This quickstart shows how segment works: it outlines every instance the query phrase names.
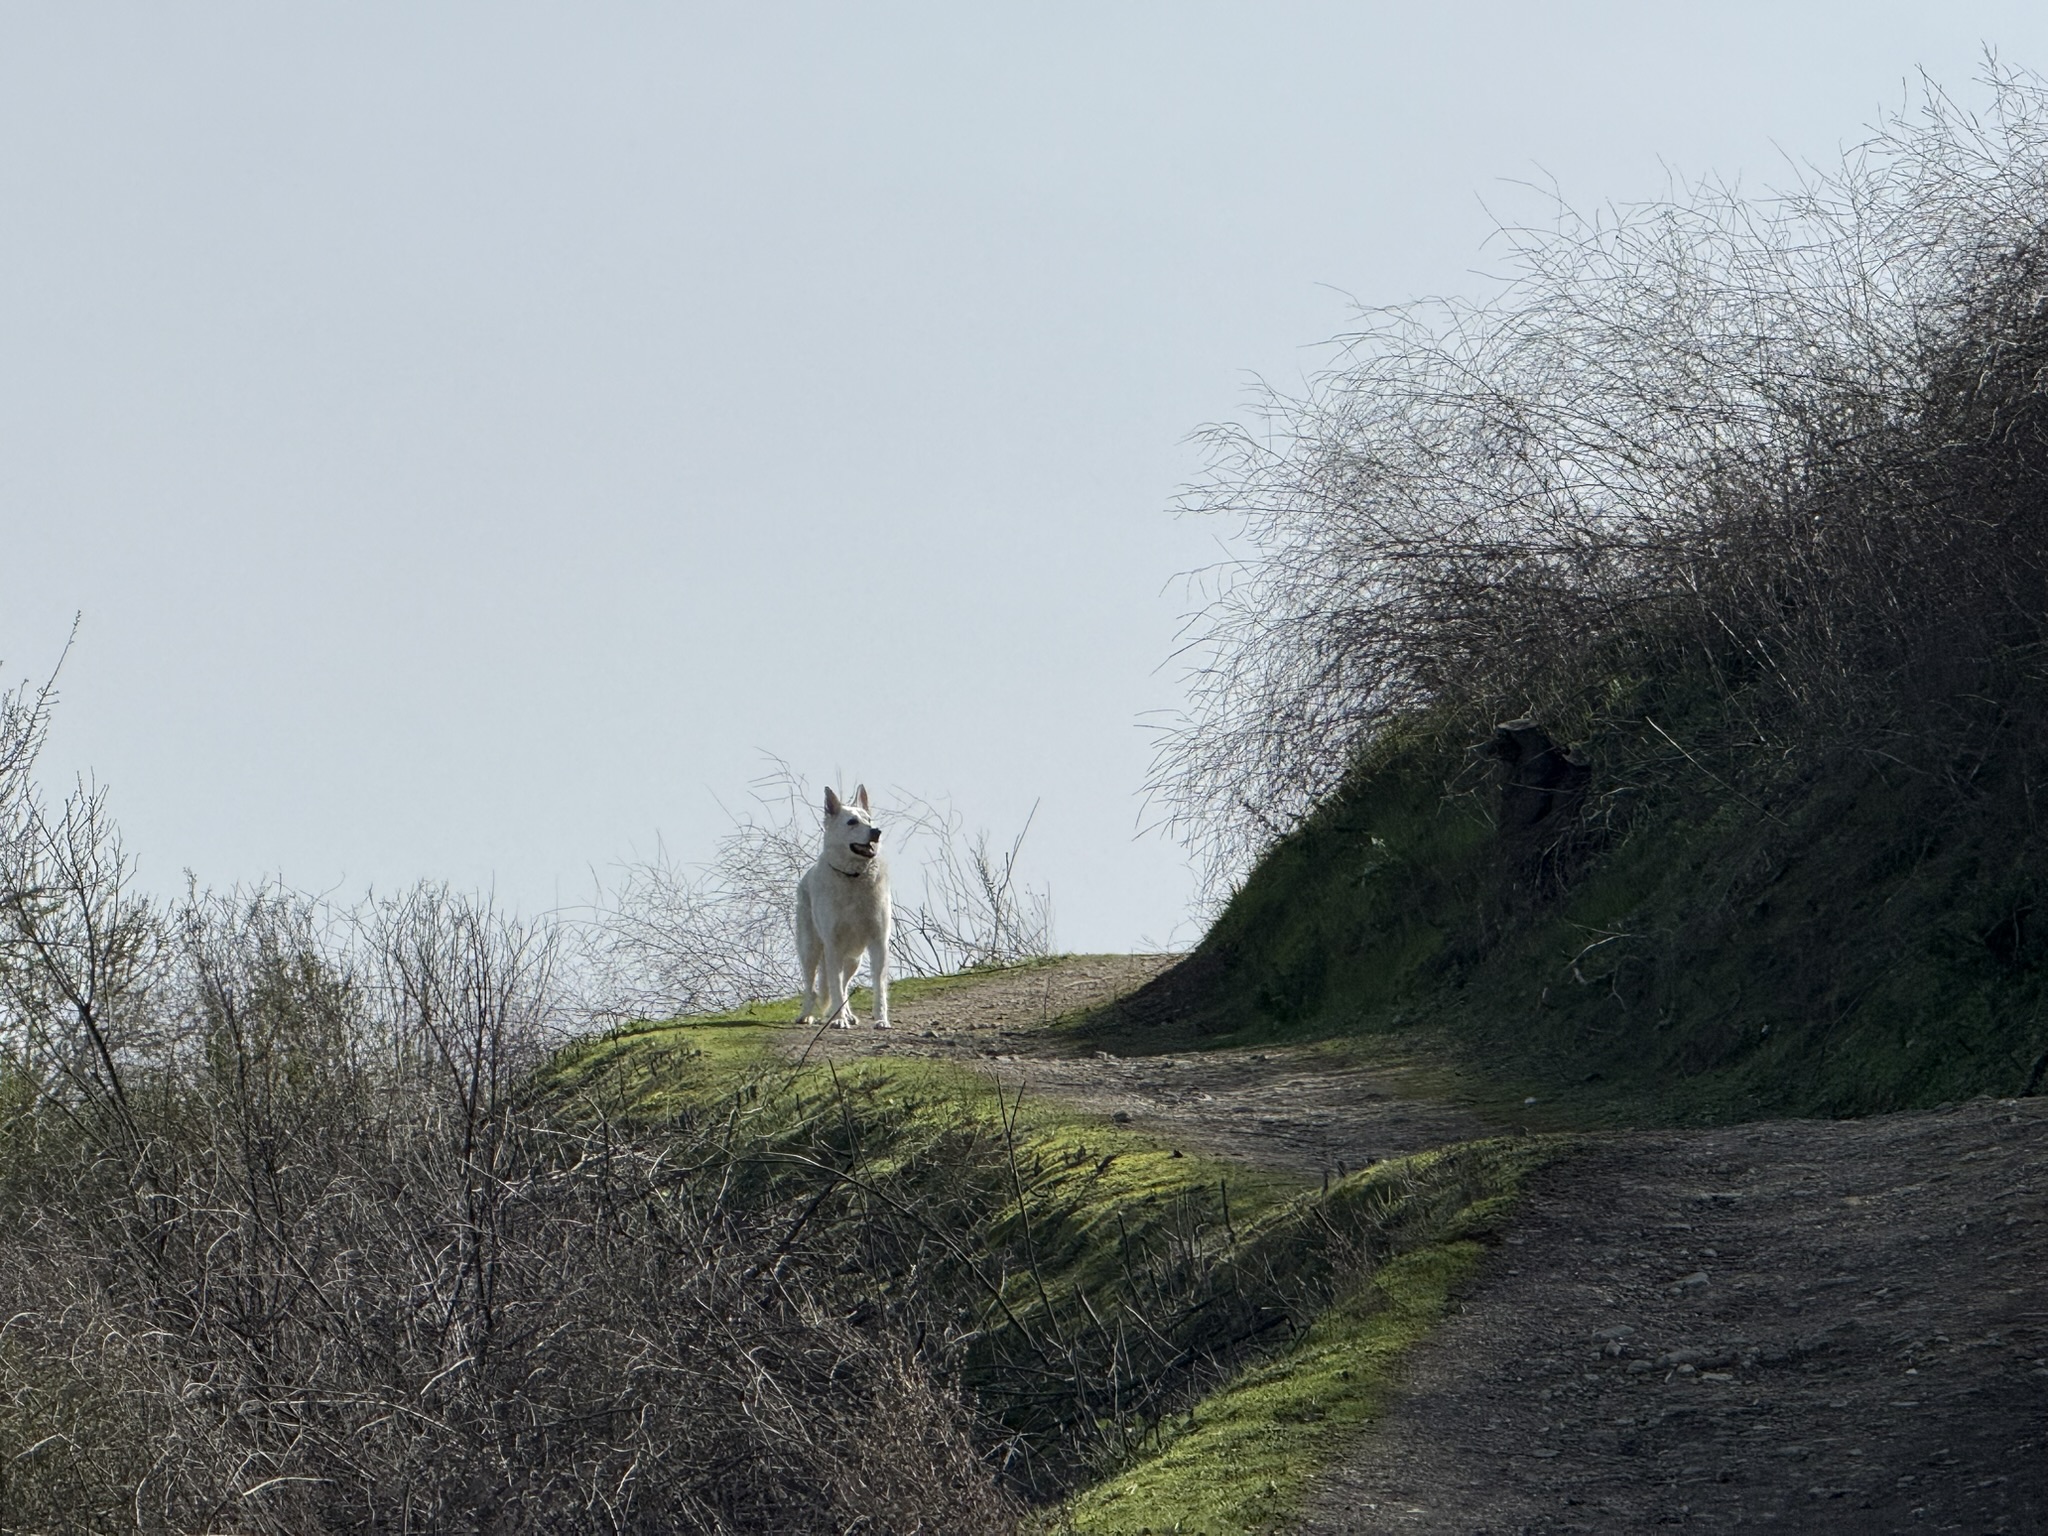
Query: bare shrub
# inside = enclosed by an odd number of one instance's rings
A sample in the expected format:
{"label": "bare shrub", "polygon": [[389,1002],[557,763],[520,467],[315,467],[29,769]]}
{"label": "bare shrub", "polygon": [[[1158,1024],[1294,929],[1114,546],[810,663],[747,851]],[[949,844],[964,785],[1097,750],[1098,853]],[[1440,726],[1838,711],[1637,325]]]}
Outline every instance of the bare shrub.
{"label": "bare shrub", "polygon": [[967,837],[961,817],[949,806],[903,796],[904,807],[896,814],[924,838],[928,852],[923,860],[921,900],[898,905],[892,945],[894,959],[908,975],[937,975],[978,967],[996,966],[1052,954],[1054,947],[1050,892],[1020,883],[1017,863],[1037,809],[1036,805],[1007,847],[998,848],[984,828]]}
{"label": "bare shrub", "polygon": [[[590,1012],[609,1018],[666,1017],[790,995],[799,987],[792,915],[795,885],[818,854],[819,800],[808,780],[780,761],[753,786],[752,807],[738,815],[706,867],[683,867],[658,846],[654,858],[623,864],[584,929]],[[930,975],[1042,956],[1054,949],[1050,894],[1021,882],[1016,866],[1031,818],[1003,850],[983,831],[970,838],[953,808],[898,789],[885,818],[896,917],[891,959],[901,975]]]}
{"label": "bare shrub", "polygon": [[0,1046],[23,1084],[52,1102],[94,1112],[102,1129],[140,1156],[141,1131],[134,1122],[118,1062],[155,1041],[154,989],[163,974],[164,932],[158,912],[131,889],[132,863],[108,814],[105,790],[83,782],[57,806],[50,805],[33,771],[46,734],[52,697],[48,684],[32,693],[25,686],[0,698]]}
{"label": "bare shrub", "polygon": [[157,924],[149,987],[134,989],[122,870],[103,823],[53,821],[11,937],[0,1087],[7,1109],[0,1205],[0,1528],[60,1531],[410,1529],[493,1531],[962,1531],[1006,1529],[1013,1513],[965,1430],[970,1418],[899,1329],[861,1321],[868,1283],[824,1233],[810,1243],[776,1202],[731,1200],[733,1148],[716,1134],[560,1119],[535,1087],[532,1070],[556,1040],[560,936],[433,887],[342,913],[277,890],[193,896]]}
{"label": "bare shrub", "polygon": [[1721,734],[1784,754],[1909,725],[1897,716],[1900,697],[1954,698],[1982,680],[1997,651],[2040,644],[2047,531],[2040,519],[2044,232],[2048,227],[2048,96],[2037,79],[1992,67],[1986,114],[1969,116],[1930,85],[1917,115],[1896,117],[1836,166],[1765,199],[1706,181],[1668,201],[1502,232],[1510,275],[1491,298],[1371,311],[1305,396],[1266,395],[1256,422],[1210,430],[1211,472],[1186,505],[1239,522],[1245,558],[1197,578],[1205,603],[1188,630],[1193,704],[1156,756],[1151,791],[1226,888],[1264,845],[1296,825],[1389,725],[1427,711],[1467,732],[1514,714],[1582,724],[1610,692],[1672,665],[1704,667],[1724,706]]}

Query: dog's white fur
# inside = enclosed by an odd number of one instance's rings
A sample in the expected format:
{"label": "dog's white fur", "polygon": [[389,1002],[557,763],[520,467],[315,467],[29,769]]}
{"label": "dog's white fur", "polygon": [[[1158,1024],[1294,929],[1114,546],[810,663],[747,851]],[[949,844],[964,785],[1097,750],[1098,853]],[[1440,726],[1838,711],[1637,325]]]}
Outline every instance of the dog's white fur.
{"label": "dog's white fur", "polygon": [[830,787],[825,789],[823,842],[820,857],[798,882],[795,916],[798,953],[805,983],[801,1023],[817,1023],[821,1006],[825,1020],[841,1028],[856,1024],[848,993],[863,950],[869,961],[874,994],[874,1024],[888,1029],[888,959],[892,913],[886,865],[877,847],[882,833],[871,817],[867,790],[859,785],[851,803],[842,803]]}

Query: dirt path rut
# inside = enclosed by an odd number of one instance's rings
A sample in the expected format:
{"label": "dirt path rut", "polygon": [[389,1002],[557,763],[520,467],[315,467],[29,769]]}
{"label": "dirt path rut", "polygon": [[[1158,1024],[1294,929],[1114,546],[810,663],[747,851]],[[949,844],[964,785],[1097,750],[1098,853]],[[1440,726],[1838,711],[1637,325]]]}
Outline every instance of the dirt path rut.
{"label": "dirt path rut", "polygon": [[[1394,1532],[1465,1536],[1767,1527],[1778,1531],[2048,1533],[2048,1101],[2022,1098],[1850,1122],[1768,1122],[1693,1132],[1615,1134],[1543,1174],[1453,1317],[1412,1358],[1405,1394],[1316,1493],[1300,1529],[1315,1536]],[[1408,1096],[1399,1070],[1339,1066],[1308,1050],[1215,1051],[1140,1058],[1064,1054],[1049,1020],[1118,997],[1159,972],[1158,957],[1084,957],[898,1006],[894,1031],[825,1031],[813,1048],[835,1055],[924,1055],[981,1062],[1000,1076],[1222,1155],[1311,1175],[1487,1133],[1470,1108]]]}

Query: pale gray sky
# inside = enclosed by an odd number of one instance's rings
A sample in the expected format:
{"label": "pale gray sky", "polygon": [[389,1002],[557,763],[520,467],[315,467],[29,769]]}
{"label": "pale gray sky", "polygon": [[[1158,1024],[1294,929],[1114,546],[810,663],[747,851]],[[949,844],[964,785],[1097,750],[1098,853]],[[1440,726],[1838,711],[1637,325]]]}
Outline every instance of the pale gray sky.
{"label": "pale gray sky", "polygon": [[770,750],[808,772],[951,793],[971,820],[1012,828],[1042,799],[1030,852],[1071,948],[1121,948],[1174,935],[1190,890],[1178,850],[1137,830],[1149,744],[1139,718],[1175,703],[1173,574],[1212,557],[1211,530],[1164,510],[1200,463],[1189,429],[1242,410],[1248,374],[1297,380],[1361,302],[1472,288],[1494,208],[1518,209],[1513,179],[1551,175],[1577,204],[1656,195],[1666,168],[1782,181],[1785,155],[1830,158],[1927,68],[1966,101],[1986,42],[2018,65],[2048,64],[2048,8],[2017,4],[1409,5],[532,5],[494,4],[0,5],[0,652],[11,676],[46,669],[83,608],[49,768],[98,772],[153,887],[264,876],[345,892],[427,876],[495,889],[528,910],[586,895],[590,870],[654,843],[701,857]]}

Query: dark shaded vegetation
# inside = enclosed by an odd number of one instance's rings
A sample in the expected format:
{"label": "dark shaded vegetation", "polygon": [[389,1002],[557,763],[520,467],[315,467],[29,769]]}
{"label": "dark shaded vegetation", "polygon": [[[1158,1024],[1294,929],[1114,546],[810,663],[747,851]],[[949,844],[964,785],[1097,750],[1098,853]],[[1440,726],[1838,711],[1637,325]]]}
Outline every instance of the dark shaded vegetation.
{"label": "dark shaded vegetation", "polygon": [[[1511,1103],[1525,1088],[1567,1119],[1679,1121],[1790,1113],[1852,1114],[1929,1105],[1974,1094],[2027,1092],[2047,1041],[2041,932],[2033,918],[2048,846],[2014,814],[2020,797],[1959,799],[1924,777],[1858,760],[1774,789],[1753,779],[1718,784],[1680,761],[1661,765],[1659,793],[1638,792],[1620,829],[1573,824],[1584,843],[1560,892],[1543,892],[1486,814],[1496,796],[1455,743],[1412,738],[1387,745],[1344,791],[1271,852],[1225,911],[1198,954],[1203,984],[1160,1011],[1175,1027],[1142,1024],[1148,999],[1096,1024],[1129,1050],[1146,1039],[1185,1046],[1189,1034],[1236,1042],[1288,1037],[1426,1035],[1490,1080],[1481,1091]],[[1662,741],[1650,732],[1585,743],[1597,772],[1625,772],[1624,752]]]}
{"label": "dark shaded vegetation", "polygon": [[[2001,74],[1981,120],[1939,97],[1788,197],[1761,204],[1706,186],[1685,201],[1517,238],[1518,277],[1495,306],[1382,315],[1309,399],[1273,402],[1273,437],[1229,436],[1204,507],[1242,516],[1255,553],[1207,611],[1197,713],[1163,755],[1160,787],[1185,821],[1235,829],[1208,837],[1220,865],[1243,864],[1242,828],[1265,827],[1268,846],[1200,948],[1205,1029],[1232,1038],[1428,1027],[1472,1059],[1631,1114],[1857,1113],[2039,1087],[2048,1048],[2042,1005],[2048,708],[2048,98],[2032,79]],[[1529,717],[1574,754],[1569,806],[1536,824],[1509,773],[1470,754],[1511,717]]]}

